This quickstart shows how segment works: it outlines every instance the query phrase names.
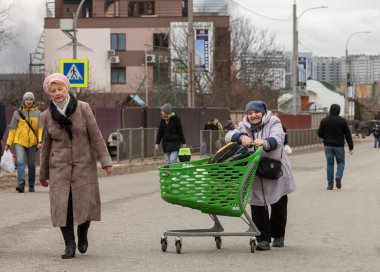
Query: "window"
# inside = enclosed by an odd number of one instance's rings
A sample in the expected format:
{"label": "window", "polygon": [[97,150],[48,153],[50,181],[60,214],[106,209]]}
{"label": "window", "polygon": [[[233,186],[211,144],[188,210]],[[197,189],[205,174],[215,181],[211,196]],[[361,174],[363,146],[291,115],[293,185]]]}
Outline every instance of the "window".
{"label": "window", "polygon": [[120,15],[120,3],[119,1],[111,0],[107,0],[104,5],[105,18],[106,17],[119,17]]}
{"label": "window", "polygon": [[168,48],[169,44],[169,38],[167,33],[154,33],[153,36],[153,45],[156,47]]}
{"label": "window", "polygon": [[153,1],[130,1],[128,4],[128,16],[131,17],[139,17],[142,15],[155,15],[155,2]]}
{"label": "window", "polygon": [[126,34],[124,33],[112,33],[111,36],[111,49],[112,49],[120,51],[125,51],[126,49]]}
{"label": "window", "polygon": [[160,64],[159,68],[157,65],[153,66],[153,82],[156,83],[164,84],[168,83],[169,77],[169,67],[167,63],[160,63]]}
{"label": "window", "polygon": [[126,84],[126,68],[124,67],[114,67],[116,68],[111,68],[111,84]]}

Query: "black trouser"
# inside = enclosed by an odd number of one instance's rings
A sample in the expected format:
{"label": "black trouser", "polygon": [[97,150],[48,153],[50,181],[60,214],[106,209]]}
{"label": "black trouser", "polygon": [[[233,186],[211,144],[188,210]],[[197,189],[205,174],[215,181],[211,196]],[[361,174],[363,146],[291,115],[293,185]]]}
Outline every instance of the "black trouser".
{"label": "black trouser", "polygon": [[259,206],[251,205],[252,217],[255,224],[258,228],[262,235],[256,237],[258,242],[262,241],[266,241],[271,242],[271,237],[276,238],[284,237],[287,219],[287,208],[288,198],[286,194],[279,199],[279,201],[271,205],[271,213],[269,217],[269,211],[267,206]]}
{"label": "black trouser", "polygon": [[65,245],[71,245],[75,244],[74,226],[73,217],[72,198],[71,187],[70,190],[68,202],[67,215],[66,226],[60,228],[62,232],[64,240],[65,240]]}

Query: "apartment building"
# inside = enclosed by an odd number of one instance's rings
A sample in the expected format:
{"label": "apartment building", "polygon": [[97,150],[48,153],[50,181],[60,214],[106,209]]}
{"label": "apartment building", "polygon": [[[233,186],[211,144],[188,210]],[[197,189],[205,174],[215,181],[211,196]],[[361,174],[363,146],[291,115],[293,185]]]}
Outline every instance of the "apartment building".
{"label": "apartment building", "polygon": [[[187,55],[186,35],[174,30],[181,26],[186,33],[188,5],[187,0],[155,0],[151,1],[143,0],[136,1],[122,0],[86,0],[81,10],[77,23],[77,34],[78,40],[77,59],[89,59],[89,88],[98,92],[138,94],[145,99],[145,93],[169,91],[174,92],[186,91]],[[198,73],[208,73],[214,77],[215,81],[223,83],[223,79],[228,77],[230,71],[229,62],[214,61],[229,53],[230,44],[229,33],[229,19],[227,6],[194,6],[194,30],[196,41],[196,48],[203,47],[200,51],[203,55],[196,60],[200,62]],[[45,18],[44,32],[45,38],[45,73],[58,72],[60,59],[71,59],[73,55],[71,38],[62,31],[62,26],[68,25],[81,0],[54,0],[54,12]],[[179,83],[173,84],[173,79],[179,76],[174,73],[181,74]]]}
{"label": "apartment building", "polygon": [[[346,57],[313,57],[313,66],[314,66],[312,78],[319,81],[323,81],[327,82],[336,86],[342,85],[346,85],[347,81],[347,74],[349,71],[349,66],[347,66]],[[362,55],[350,55],[349,59],[351,70],[351,79],[357,84],[372,84],[373,81],[380,81],[380,56],[374,56],[366,55],[360,54]]]}
{"label": "apartment building", "polygon": [[374,56],[365,55],[361,54],[362,55],[350,55],[349,59],[351,63],[351,72],[352,76],[351,77],[356,83],[363,84],[370,84],[374,81],[380,81],[380,55]]}
{"label": "apartment building", "polygon": [[313,66],[314,66],[312,79],[323,82],[327,82],[335,86],[338,86],[345,82],[345,77],[346,69],[345,58],[329,57],[313,57]]}

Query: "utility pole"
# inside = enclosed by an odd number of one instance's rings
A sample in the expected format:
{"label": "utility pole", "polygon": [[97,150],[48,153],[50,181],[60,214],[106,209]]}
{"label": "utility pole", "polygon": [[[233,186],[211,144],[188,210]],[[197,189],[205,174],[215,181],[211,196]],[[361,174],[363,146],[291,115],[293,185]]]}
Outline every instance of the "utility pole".
{"label": "utility pole", "polygon": [[292,103],[292,112],[295,116],[297,113],[297,98],[298,72],[298,36],[296,8],[296,4],[294,1],[293,8],[293,45],[292,66],[292,96],[293,94]]}
{"label": "utility pole", "polygon": [[194,38],[193,17],[193,0],[188,0],[188,54],[188,107],[192,108],[195,106],[194,83]]}
{"label": "utility pole", "polygon": [[348,49],[346,45],[346,53],[345,51],[346,57],[346,68],[347,80],[345,96],[344,95],[345,99],[344,112],[344,116],[348,121],[349,119],[349,115],[348,98],[348,92],[349,84],[351,84],[351,80],[350,75],[351,75],[350,62],[348,58]]}

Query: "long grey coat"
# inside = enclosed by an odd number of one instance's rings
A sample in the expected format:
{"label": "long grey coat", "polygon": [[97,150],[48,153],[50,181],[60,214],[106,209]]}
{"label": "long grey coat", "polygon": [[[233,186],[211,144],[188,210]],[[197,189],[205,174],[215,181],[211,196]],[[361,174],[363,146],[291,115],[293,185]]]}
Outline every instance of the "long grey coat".
{"label": "long grey coat", "polygon": [[42,115],[43,129],[43,143],[41,155],[40,180],[49,180],[51,217],[53,226],[66,226],[67,209],[70,187],[72,191],[73,215],[75,224],[80,224],[86,221],[100,221],[101,217],[101,205],[98,180],[97,175],[96,154],[100,161],[103,168],[112,165],[112,161],[107,150],[105,143],[90,107],[87,103],[79,101],[76,110],[71,116],[73,139],[70,139],[65,129],[61,128],[59,124],[53,120],[49,110],[44,111]]}
{"label": "long grey coat", "polygon": [[230,142],[232,137],[236,133],[246,133],[250,138],[259,139],[257,138],[265,139],[269,137],[275,138],[278,144],[276,149],[268,152],[264,151],[262,156],[275,159],[280,160],[282,152],[282,158],[281,160],[282,164],[283,176],[276,180],[269,180],[262,178],[263,189],[262,187],[260,178],[256,174],[250,197],[250,204],[258,206],[264,206],[264,199],[263,195],[265,194],[265,200],[268,205],[276,203],[281,197],[295,191],[295,182],[291,170],[289,159],[286,153],[283,149],[283,144],[285,136],[281,122],[278,117],[272,115],[271,111],[268,111],[263,117],[262,124],[262,128],[259,132],[255,132],[252,136],[251,126],[246,115],[239,124],[238,127],[233,130],[228,132],[225,137],[226,142]]}

